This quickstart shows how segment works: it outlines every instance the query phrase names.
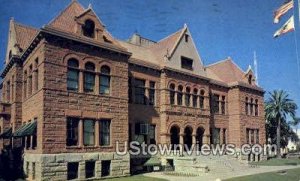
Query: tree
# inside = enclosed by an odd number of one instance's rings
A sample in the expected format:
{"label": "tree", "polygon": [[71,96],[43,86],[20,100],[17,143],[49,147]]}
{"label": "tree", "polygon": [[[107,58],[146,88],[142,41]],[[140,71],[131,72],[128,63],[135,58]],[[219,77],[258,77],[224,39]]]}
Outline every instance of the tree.
{"label": "tree", "polygon": [[269,97],[266,102],[265,106],[266,118],[267,122],[271,123],[275,123],[276,127],[276,139],[277,151],[277,155],[278,159],[281,155],[280,153],[281,143],[281,128],[286,126],[288,131],[288,125],[286,122],[286,118],[289,114],[294,119],[297,107],[297,106],[295,102],[289,98],[289,96],[285,91],[281,90],[276,90],[274,91],[269,93]]}
{"label": "tree", "polygon": [[300,123],[300,118],[298,117],[294,117],[292,121],[291,120],[290,124],[295,127],[296,133],[297,135],[298,126]]}

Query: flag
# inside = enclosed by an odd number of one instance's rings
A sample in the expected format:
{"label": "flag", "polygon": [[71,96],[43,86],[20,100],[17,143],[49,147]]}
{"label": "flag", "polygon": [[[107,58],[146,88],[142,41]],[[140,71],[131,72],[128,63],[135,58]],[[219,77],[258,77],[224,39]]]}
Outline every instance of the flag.
{"label": "flag", "polygon": [[288,12],[289,10],[293,8],[293,0],[291,0],[289,1],[281,6],[281,7],[274,12],[274,23],[279,23],[279,21],[281,17],[282,16]]}
{"label": "flag", "polygon": [[294,29],[294,16],[291,16],[287,22],[278,30],[275,32],[273,37],[276,38],[281,35],[285,34],[291,31],[294,31],[295,27]]}

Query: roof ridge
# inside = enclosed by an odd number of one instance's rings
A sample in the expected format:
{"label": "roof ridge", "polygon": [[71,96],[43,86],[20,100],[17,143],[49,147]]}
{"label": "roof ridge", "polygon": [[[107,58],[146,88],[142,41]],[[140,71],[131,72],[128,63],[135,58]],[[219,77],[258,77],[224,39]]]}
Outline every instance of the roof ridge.
{"label": "roof ridge", "polygon": [[52,19],[51,20],[48,24],[50,25],[63,14],[66,10],[70,8],[72,4],[73,5],[75,3],[77,3],[81,8],[82,6],[83,11],[85,8],[76,0],[72,0],[71,3],[68,4],[64,9],[59,12],[57,16],[56,16]]}
{"label": "roof ridge", "polygon": [[184,28],[181,29],[180,35],[173,46],[170,52],[170,58],[172,56],[176,48],[180,42],[180,41],[184,34],[187,30],[187,26],[188,25],[184,24]]}
{"label": "roof ridge", "polygon": [[13,21],[14,25],[17,25],[22,27],[29,28],[33,30],[39,31],[39,28],[36,28],[32,26],[28,25],[26,25],[22,23],[16,22],[15,20]]}
{"label": "roof ridge", "polygon": [[165,37],[157,42],[158,45],[159,43],[168,39],[173,36],[177,33],[181,32],[181,31],[186,27],[182,28],[171,34],[166,37]]}
{"label": "roof ridge", "polygon": [[208,68],[214,66],[218,64],[225,63],[223,62],[230,61],[231,60],[232,62],[231,58],[229,57],[227,57],[227,58],[213,63],[206,66],[204,67]]}

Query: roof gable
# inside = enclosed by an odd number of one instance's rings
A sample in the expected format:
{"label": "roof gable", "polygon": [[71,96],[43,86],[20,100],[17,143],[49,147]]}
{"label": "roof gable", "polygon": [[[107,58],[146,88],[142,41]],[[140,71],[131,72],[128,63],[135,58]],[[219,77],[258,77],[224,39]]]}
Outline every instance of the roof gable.
{"label": "roof gable", "polygon": [[[213,72],[214,76],[217,76],[218,78],[219,79],[226,83],[230,83],[240,81],[244,78],[245,74],[230,58],[224,60],[208,66],[206,67],[209,71]],[[213,74],[209,74],[210,77]]]}

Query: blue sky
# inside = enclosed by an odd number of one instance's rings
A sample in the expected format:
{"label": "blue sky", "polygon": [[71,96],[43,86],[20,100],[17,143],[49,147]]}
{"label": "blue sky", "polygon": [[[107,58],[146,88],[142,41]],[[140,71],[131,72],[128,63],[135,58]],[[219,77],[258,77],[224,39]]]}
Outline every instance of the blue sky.
{"label": "blue sky", "polygon": [[[174,32],[183,27],[184,23],[187,23],[204,64],[207,65],[223,59],[229,56],[245,71],[249,64],[253,64],[253,51],[257,51],[259,83],[267,92],[276,89],[282,89],[287,91],[300,107],[299,83],[297,65],[294,33],[289,33],[277,39],[273,39],[273,34],[289,17],[292,11],[286,16],[282,20],[279,24],[273,24],[272,18],[274,10],[282,4],[285,0],[262,0],[264,1],[250,0],[245,1],[237,0],[187,0],[183,1],[179,0],[98,0],[79,0],[86,8],[90,2],[93,8],[112,35],[116,38],[125,40],[135,32],[137,32],[143,36],[157,41]],[[0,0],[0,60],[4,62],[8,31],[8,25],[10,17],[14,17],[16,21],[38,28],[46,24],[52,19],[64,8],[69,4],[71,0],[29,0],[25,1],[13,0]],[[296,35],[300,44],[300,36]],[[297,28],[300,23],[296,23]]]}

